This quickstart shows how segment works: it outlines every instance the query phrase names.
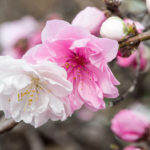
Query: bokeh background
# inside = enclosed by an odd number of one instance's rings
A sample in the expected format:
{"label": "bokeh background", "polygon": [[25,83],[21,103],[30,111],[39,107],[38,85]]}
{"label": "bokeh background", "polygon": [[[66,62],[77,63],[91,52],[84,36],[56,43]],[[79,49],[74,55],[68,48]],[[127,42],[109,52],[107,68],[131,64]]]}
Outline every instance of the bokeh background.
{"label": "bokeh background", "polygon": [[[27,125],[22,122],[11,131],[4,134],[0,135],[0,150],[111,150],[113,146],[113,148],[117,150],[117,145],[121,149],[127,144],[115,137],[110,128],[111,118],[121,109],[131,107],[140,111],[150,116],[150,71],[145,71],[140,76],[138,85],[133,93],[129,97],[119,104],[110,108],[109,106],[104,110],[96,112],[92,112],[88,111],[84,108],[80,111],[76,112],[72,117],[67,120],[63,122],[53,122],[49,121],[48,123],[41,127],[36,129],[29,125]],[[0,23],[11,21],[18,19],[26,15],[30,15],[39,21],[46,21],[47,16],[52,13],[58,13],[65,20],[71,22],[72,20],[79,11],[83,9],[87,6],[94,6],[100,9],[104,9],[105,8],[103,0],[0,0]],[[150,23],[150,19],[147,13],[146,5],[145,4],[145,0],[123,0],[123,3],[120,9],[123,15],[132,19],[139,21],[146,26]],[[135,77],[135,71],[130,68],[121,68],[114,62],[110,65],[115,75],[118,79],[122,85],[119,86],[120,94],[124,93],[132,83],[132,82]],[[149,42],[146,41],[147,49],[149,49]],[[1,111],[1,117],[3,114]]]}

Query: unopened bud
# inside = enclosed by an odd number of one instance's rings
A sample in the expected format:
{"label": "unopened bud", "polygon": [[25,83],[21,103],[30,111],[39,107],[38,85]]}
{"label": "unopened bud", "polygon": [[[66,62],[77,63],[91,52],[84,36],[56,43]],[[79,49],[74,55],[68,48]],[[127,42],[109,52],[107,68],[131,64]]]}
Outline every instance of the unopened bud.
{"label": "unopened bud", "polygon": [[104,21],[105,19],[106,21],[106,17],[104,12],[94,7],[86,7],[85,9],[79,12],[73,20],[72,23],[72,25],[80,26],[85,28],[91,32],[92,34],[97,35],[99,34],[99,30],[101,26],[101,25]]}
{"label": "unopened bud", "polygon": [[121,4],[122,0],[105,0],[105,4],[111,6],[119,6]]}
{"label": "unopened bud", "polygon": [[125,37],[128,33],[128,29],[126,25],[122,19],[118,17],[111,17],[107,19],[102,25],[100,31],[100,35],[103,37],[110,38],[115,40],[119,40]]}

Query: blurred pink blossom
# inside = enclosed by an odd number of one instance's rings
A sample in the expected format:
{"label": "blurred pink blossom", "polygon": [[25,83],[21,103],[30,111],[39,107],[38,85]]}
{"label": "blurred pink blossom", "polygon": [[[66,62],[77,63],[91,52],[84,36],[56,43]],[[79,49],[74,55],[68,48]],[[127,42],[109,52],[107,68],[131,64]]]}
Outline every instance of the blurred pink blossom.
{"label": "blurred pink blossom", "polygon": [[86,108],[84,108],[82,109],[77,112],[77,118],[81,120],[82,121],[88,121],[92,119],[94,115],[94,112]]}
{"label": "blurred pink blossom", "polygon": [[123,149],[124,150],[141,150],[143,149],[133,146],[128,146]]}
{"label": "blurred pink blossom", "polygon": [[114,133],[119,137],[124,140],[130,142],[134,142],[142,138],[144,135],[146,131],[149,127],[150,124],[148,120],[141,114],[135,111],[124,109],[126,110],[122,110],[118,113],[115,116],[112,120],[111,124],[111,128]]}
{"label": "blurred pink blossom", "polygon": [[73,20],[72,23],[74,25],[80,26],[85,28],[89,30],[92,34],[97,35],[99,35],[99,31],[101,26],[104,21],[105,21],[106,17],[103,11],[100,10],[94,7],[86,7],[85,9],[79,12]]}
{"label": "blurred pink blossom", "polygon": [[25,53],[28,48],[28,39],[35,31],[38,25],[37,21],[32,17],[30,16],[26,16],[18,20],[4,23],[0,25],[0,44],[2,48],[2,55],[9,55],[16,58],[21,58],[24,53]]}
{"label": "blurred pink blossom", "polygon": [[[137,53],[138,55],[137,49],[135,52],[128,57],[122,57],[118,55],[117,58],[117,63],[122,67],[131,67],[135,69],[137,68]],[[140,51],[140,70],[143,71],[147,68],[148,64],[148,59],[146,53],[147,55],[147,52],[145,48],[144,49],[144,45],[145,44],[141,43],[138,48]]]}
{"label": "blurred pink blossom", "polygon": [[72,106],[72,111],[80,108],[84,103],[88,107],[96,110],[105,108],[104,97],[111,98],[116,98],[118,95],[118,89],[114,86],[119,84],[119,83],[114,76],[109,68],[107,63],[111,61],[116,57],[118,50],[118,42],[116,41],[104,38],[98,38],[92,35],[84,28],[77,26],[70,25],[69,23],[61,20],[54,20],[52,21],[48,21],[42,33],[42,40],[43,44],[37,46],[28,51],[24,57],[28,62],[35,63],[44,59],[50,60],[56,63],[65,68],[68,74],[68,80],[73,83],[73,91],[68,97]]}
{"label": "blurred pink blossom", "polygon": [[54,12],[49,14],[48,13],[47,20],[51,20],[58,19],[56,20],[61,19],[63,18],[61,14],[59,13]]}

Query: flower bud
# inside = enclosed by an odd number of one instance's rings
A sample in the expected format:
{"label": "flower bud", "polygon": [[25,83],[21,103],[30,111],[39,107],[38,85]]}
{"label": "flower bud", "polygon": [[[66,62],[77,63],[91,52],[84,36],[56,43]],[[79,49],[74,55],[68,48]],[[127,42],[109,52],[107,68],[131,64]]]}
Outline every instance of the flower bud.
{"label": "flower bud", "polygon": [[90,31],[93,34],[98,35],[99,33],[100,27],[103,22],[106,18],[106,17],[103,11],[101,11],[98,9],[94,7],[86,7],[86,8],[78,13],[72,22],[73,25],[75,25],[83,27]]}
{"label": "flower bud", "polygon": [[[133,67],[131,68],[136,69],[138,65],[137,57],[138,53],[137,51],[138,51],[137,49],[136,51],[132,53],[129,57],[122,57],[120,53],[118,53],[117,60],[118,65],[125,68],[128,67]],[[139,47],[137,48],[139,49],[140,53],[140,71],[144,71],[147,70],[148,66],[149,66],[148,61],[149,58],[148,57],[149,53],[143,43],[140,43]]]}
{"label": "flower bud", "polygon": [[123,140],[130,142],[134,142],[138,140],[142,139],[146,132],[149,127],[149,121],[141,114],[135,111],[125,109],[125,110],[120,111],[112,120],[111,128],[114,133],[120,138]]}
{"label": "flower bud", "polygon": [[136,29],[138,33],[142,33],[145,28],[140,22],[134,21],[128,18],[125,18],[124,20],[125,24],[129,27],[130,26],[135,26]]}
{"label": "flower bud", "polygon": [[122,0],[104,0],[106,6],[108,10],[114,11],[114,10],[118,9],[118,8],[121,4]]}
{"label": "flower bud", "polygon": [[124,150],[143,150],[141,148],[133,146],[128,146],[123,149]]}
{"label": "flower bud", "polygon": [[126,25],[122,19],[118,17],[111,17],[107,19],[102,25],[100,31],[101,36],[103,37],[110,38],[115,40],[119,40],[126,36],[128,32],[128,29]]}
{"label": "flower bud", "polygon": [[146,3],[149,14],[150,12],[150,0],[146,0]]}

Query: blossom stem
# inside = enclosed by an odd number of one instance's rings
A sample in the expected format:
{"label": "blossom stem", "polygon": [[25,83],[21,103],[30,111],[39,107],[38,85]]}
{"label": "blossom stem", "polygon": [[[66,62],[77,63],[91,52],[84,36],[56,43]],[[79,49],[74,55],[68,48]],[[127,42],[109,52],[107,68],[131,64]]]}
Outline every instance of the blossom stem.
{"label": "blossom stem", "polygon": [[146,31],[148,32],[144,32],[132,37],[131,37],[124,41],[120,41],[119,44],[120,44],[120,48],[122,48],[129,45],[134,45],[134,44],[139,42],[142,41],[150,40],[150,31]]}
{"label": "blossom stem", "polygon": [[14,128],[18,123],[16,122],[12,119],[6,119],[2,118],[0,122],[0,134],[1,134],[10,130]]}
{"label": "blossom stem", "polygon": [[140,51],[138,48],[137,52],[138,50],[137,55],[137,66],[135,74],[135,77],[131,85],[126,92],[119,97],[119,98],[114,100],[109,103],[110,108],[111,107],[119,103],[125,99],[127,98],[125,97],[127,97],[134,91],[136,86],[138,82],[138,80],[140,73]]}

